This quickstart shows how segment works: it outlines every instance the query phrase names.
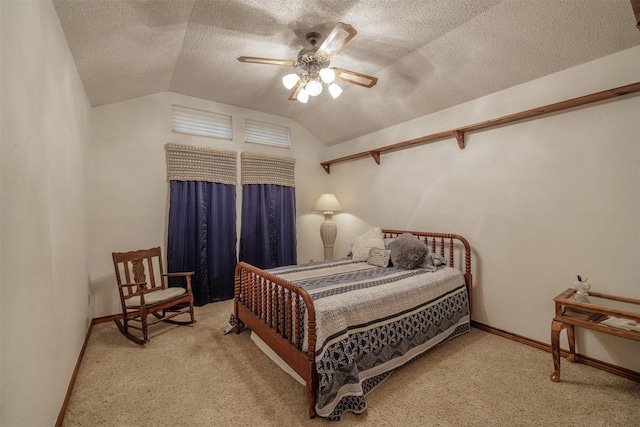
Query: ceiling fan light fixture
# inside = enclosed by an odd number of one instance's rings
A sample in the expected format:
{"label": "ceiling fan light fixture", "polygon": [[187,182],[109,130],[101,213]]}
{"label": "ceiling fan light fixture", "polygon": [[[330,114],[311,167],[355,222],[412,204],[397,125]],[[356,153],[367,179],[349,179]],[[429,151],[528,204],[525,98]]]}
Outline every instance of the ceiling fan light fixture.
{"label": "ceiling fan light fixture", "polygon": [[324,68],[320,70],[319,74],[323,82],[327,84],[331,84],[335,79],[335,72],[333,69],[329,68]]}
{"label": "ceiling fan light fixture", "polygon": [[318,96],[322,91],[323,90],[322,83],[316,79],[311,79],[305,86],[305,91],[311,96]]}
{"label": "ceiling fan light fixture", "polygon": [[283,84],[287,89],[291,89],[296,85],[299,80],[300,79],[298,75],[294,73],[290,74],[286,74],[282,79]]}
{"label": "ceiling fan light fixture", "polygon": [[335,99],[340,96],[340,95],[342,92],[342,90],[337,84],[333,83],[328,87],[329,92],[333,98],[334,99]]}
{"label": "ceiling fan light fixture", "polygon": [[310,96],[316,97],[322,93],[326,84],[327,90],[334,99],[341,95],[342,88],[334,84],[337,79],[352,84],[370,88],[376,84],[378,79],[372,76],[336,67],[330,67],[331,58],[341,51],[345,46],[358,32],[350,25],[339,21],[318,48],[317,45],[322,36],[316,32],[308,32],[306,37],[310,47],[304,47],[298,51],[297,60],[290,60],[256,57],[250,57],[242,56],[237,58],[239,62],[272,65],[296,68],[282,78],[282,83],[289,92],[288,100],[307,103]]}
{"label": "ceiling fan light fixture", "polygon": [[309,93],[303,88],[301,89],[300,89],[296,98],[299,102],[303,103],[307,103],[309,97]]}

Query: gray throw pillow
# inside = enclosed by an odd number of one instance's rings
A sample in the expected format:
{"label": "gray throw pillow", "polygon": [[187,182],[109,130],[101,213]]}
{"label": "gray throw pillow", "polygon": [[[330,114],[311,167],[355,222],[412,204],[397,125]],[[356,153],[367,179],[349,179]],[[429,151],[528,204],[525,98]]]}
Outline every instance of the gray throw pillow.
{"label": "gray throw pillow", "polygon": [[425,243],[409,233],[404,233],[391,242],[388,247],[391,251],[390,258],[394,267],[404,269],[414,269],[421,265],[428,252],[428,248]]}

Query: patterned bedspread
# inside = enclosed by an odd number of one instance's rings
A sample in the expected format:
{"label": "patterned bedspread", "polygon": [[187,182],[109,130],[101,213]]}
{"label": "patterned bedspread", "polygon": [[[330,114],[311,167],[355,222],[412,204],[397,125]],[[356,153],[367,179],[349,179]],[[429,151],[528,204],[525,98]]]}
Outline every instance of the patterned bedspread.
{"label": "patterned bedspread", "polygon": [[393,369],[404,364],[438,344],[469,331],[470,323],[467,292],[462,273],[457,269],[446,267],[432,273],[424,269],[406,270],[376,267],[363,262],[342,259],[273,269],[268,271],[306,288],[313,300],[316,312],[317,336],[315,360],[319,383],[316,411],[319,416],[338,420],[348,411],[359,413],[366,409],[365,396],[389,375]]}

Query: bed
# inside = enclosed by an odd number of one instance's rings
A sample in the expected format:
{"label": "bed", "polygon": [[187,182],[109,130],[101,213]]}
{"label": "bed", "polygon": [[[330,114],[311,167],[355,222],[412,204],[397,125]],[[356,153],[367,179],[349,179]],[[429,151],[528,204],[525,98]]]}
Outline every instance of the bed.
{"label": "bed", "polygon": [[246,326],[295,374],[307,385],[310,418],[317,416],[338,420],[348,411],[359,413],[366,409],[365,396],[386,379],[394,369],[414,359],[435,346],[470,331],[472,277],[470,245],[464,237],[455,234],[379,229],[383,234],[385,243],[409,233],[447,263],[434,268],[412,268],[383,267],[349,257],[340,259],[264,270],[243,262],[237,264],[235,273],[234,310],[237,334]]}

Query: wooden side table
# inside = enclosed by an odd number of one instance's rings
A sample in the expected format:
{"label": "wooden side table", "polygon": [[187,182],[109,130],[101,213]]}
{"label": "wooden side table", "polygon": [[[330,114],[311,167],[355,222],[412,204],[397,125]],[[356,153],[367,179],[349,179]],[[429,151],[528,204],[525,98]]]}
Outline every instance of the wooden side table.
{"label": "wooden side table", "polygon": [[554,371],[550,379],[557,383],[560,379],[560,332],[566,328],[569,345],[569,353],[568,360],[572,363],[576,361],[575,344],[575,326],[581,327],[632,340],[640,341],[640,300],[592,292],[587,295],[578,295],[575,289],[568,289],[555,298],[555,316],[551,325],[551,342],[554,365]]}

